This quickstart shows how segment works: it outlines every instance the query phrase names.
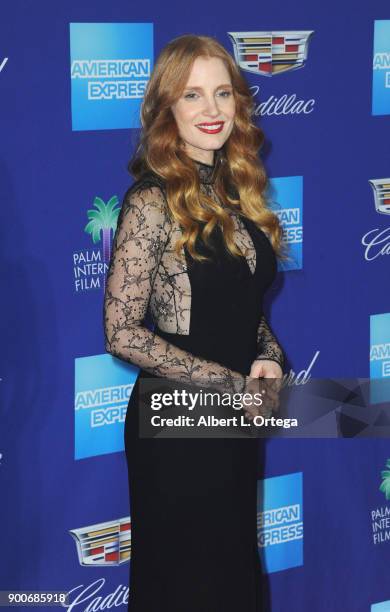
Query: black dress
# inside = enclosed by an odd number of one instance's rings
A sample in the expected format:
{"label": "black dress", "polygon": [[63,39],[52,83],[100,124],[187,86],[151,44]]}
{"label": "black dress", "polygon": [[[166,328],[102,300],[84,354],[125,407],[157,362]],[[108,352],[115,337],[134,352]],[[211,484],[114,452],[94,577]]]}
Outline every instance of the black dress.
{"label": "black dress", "polygon": [[[167,207],[164,188],[157,179],[138,180],[126,193],[118,221],[106,284],[104,311],[106,351],[141,368],[128,405],[125,426],[125,448],[128,465],[131,525],[131,544],[129,612],[261,612],[261,570],[257,546],[256,512],[258,440],[251,438],[139,438],[138,397],[141,378],[153,375],[191,382],[208,381],[213,384],[223,378],[233,391],[243,390],[254,359],[271,359],[283,366],[285,356],[262,312],[263,295],[276,276],[276,258],[268,237],[252,222],[233,211],[236,243],[244,246],[245,257],[235,258],[225,248],[221,228],[216,225],[211,236],[213,249],[209,249],[198,237],[197,250],[211,256],[211,262],[196,262],[184,248],[185,266],[174,258],[172,246],[175,232]],[[201,192],[220,203],[214,184],[222,153],[217,151],[214,167],[195,161],[199,173]],[[149,309],[157,325],[152,332],[143,323]]]}
{"label": "black dress", "polygon": [[[260,565],[257,546],[256,509],[258,440],[249,438],[203,439],[147,439],[138,437],[137,382],[128,406],[125,428],[125,440],[130,492],[132,546],[129,612],[260,612]],[[267,238],[249,220],[244,221],[256,248],[257,270],[252,274],[245,259],[234,260],[224,247],[218,225],[213,235],[217,255],[212,263],[195,263],[186,251],[187,264],[192,290],[190,335],[165,333],[156,326],[155,332],[173,344],[193,353],[215,361],[248,376],[251,365],[257,354],[256,328],[262,307],[263,292],[274,278],[276,271],[275,256]],[[197,249],[211,254],[199,240]]]}

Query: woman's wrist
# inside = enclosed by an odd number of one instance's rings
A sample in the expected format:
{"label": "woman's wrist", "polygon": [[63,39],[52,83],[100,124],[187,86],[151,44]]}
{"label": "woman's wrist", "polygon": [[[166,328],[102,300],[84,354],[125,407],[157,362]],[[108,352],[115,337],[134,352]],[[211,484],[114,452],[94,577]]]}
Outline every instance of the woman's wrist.
{"label": "woman's wrist", "polygon": [[233,395],[238,393],[242,394],[246,388],[247,382],[247,376],[242,374],[238,372],[233,372],[233,374],[226,379],[220,381],[218,385],[218,391],[221,393],[226,393],[230,395]]}

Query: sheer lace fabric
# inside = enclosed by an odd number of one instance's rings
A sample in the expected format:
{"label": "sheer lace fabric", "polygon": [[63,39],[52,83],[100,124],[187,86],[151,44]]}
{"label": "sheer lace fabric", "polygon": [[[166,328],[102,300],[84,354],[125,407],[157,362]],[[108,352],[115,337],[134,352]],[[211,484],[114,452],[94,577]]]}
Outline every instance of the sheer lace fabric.
{"label": "sheer lace fabric", "polygon": [[[118,358],[136,365],[150,374],[230,392],[244,391],[245,378],[242,374],[215,362],[193,354],[170,343],[143,325],[148,310],[161,330],[178,334],[189,334],[191,315],[191,288],[186,269],[186,261],[183,248],[180,259],[174,252],[174,245],[181,232],[180,228],[170,216],[162,184],[153,176],[136,182],[125,194],[114,238],[111,258],[107,278],[104,302],[104,326],[106,350]],[[277,362],[283,368],[284,359],[283,352],[263,315],[259,323],[257,338],[258,352],[256,359],[270,359]],[[249,235],[239,215],[232,211],[236,241],[245,256],[252,275],[256,268],[256,251]],[[216,167],[197,162],[202,191],[215,198],[212,183]]]}

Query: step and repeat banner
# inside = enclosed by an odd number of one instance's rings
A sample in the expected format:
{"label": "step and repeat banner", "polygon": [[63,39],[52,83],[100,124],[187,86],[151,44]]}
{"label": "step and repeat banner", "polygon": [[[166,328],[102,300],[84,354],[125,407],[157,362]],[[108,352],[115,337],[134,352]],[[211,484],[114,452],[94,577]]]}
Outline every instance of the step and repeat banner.
{"label": "step and repeat banner", "polygon": [[[384,0],[373,3],[288,1],[260,5],[252,0],[244,6],[217,1],[186,5],[146,3],[87,1],[83,2],[3,1],[0,28],[0,152],[2,309],[0,390],[1,396],[0,472],[1,480],[1,591],[61,591],[69,593],[68,609],[77,612],[127,607],[131,566],[131,523],[123,433],[127,402],[139,370],[105,353],[103,334],[103,295],[113,236],[123,196],[133,180],[126,167],[139,137],[141,101],[158,53],[169,40],[186,32],[215,36],[233,56],[249,84],[256,104],[256,120],[267,136],[261,155],[270,179],[268,198],[282,221],[292,260],[280,267],[277,280],[267,295],[265,313],[287,356],[286,375],[289,385],[304,385],[310,378],[355,377],[378,379],[390,377],[390,8]],[[264,609],[280,612],[382,612],[390,610],[390,440],[385,436],[370,440],[358,426],[348,439],[272,439],[263,444],[258,503],[258,544],[263,566]],[[390,405],[377,397],[378,423],[390,423]],[[28,605],[19,599],[20,610]]]}

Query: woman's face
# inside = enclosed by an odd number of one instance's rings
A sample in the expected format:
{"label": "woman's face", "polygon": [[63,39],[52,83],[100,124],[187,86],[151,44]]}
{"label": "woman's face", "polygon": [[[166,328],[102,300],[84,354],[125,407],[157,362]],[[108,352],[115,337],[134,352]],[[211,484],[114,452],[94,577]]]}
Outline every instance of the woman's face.
{"label": "woman's face", "polygon": [[185,151],[192,158],[209,164],[213,164],[214,150],[221,148],[230,135],[234,125],[235,107],[235,101],[229,72],[220,58],[212,57],[198,57],[194,62],[185,88],[181,96],[171,108],[177,124],[180,135],[185,144]]}

